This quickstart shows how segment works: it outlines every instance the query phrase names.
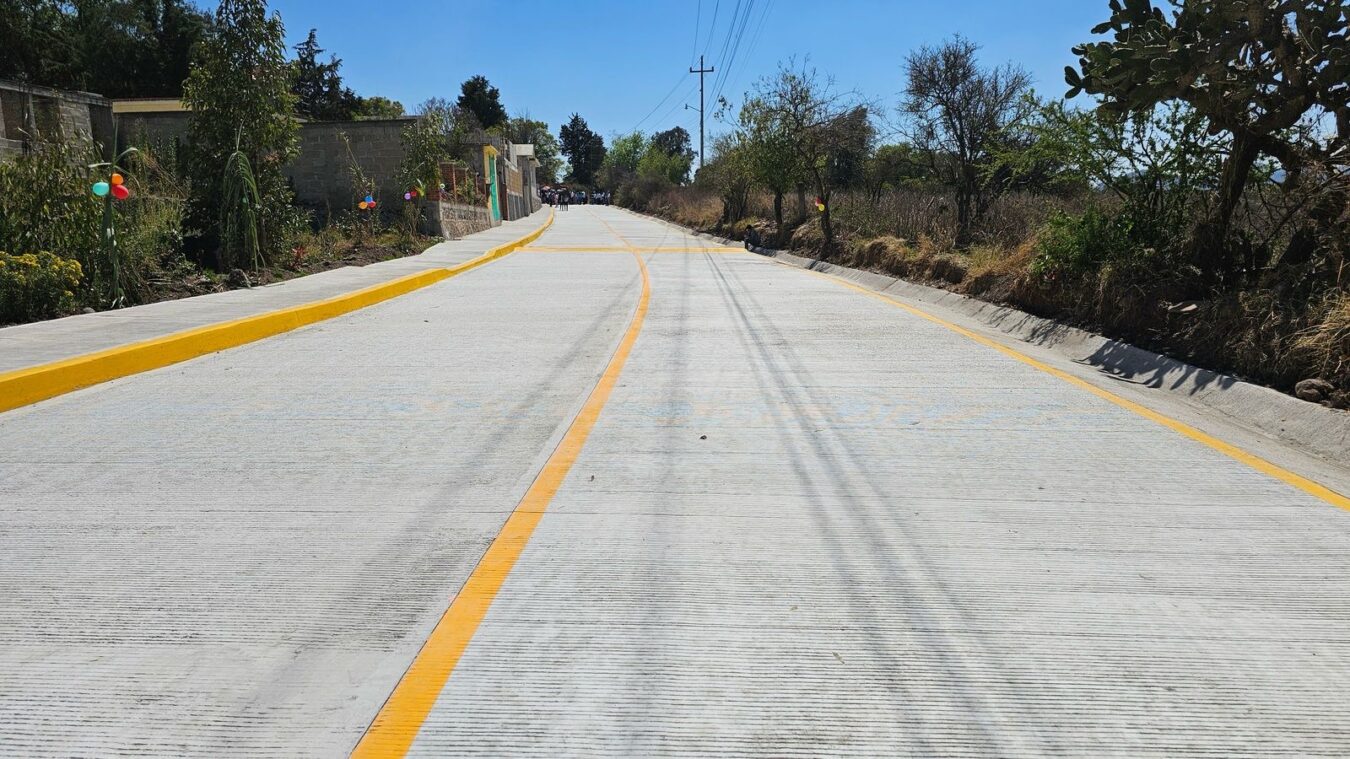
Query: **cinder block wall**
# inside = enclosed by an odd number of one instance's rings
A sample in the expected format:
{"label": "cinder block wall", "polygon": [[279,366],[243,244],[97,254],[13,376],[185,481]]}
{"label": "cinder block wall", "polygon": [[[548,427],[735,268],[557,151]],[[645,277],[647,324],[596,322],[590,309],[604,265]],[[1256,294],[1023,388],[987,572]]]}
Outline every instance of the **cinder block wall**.
{"label": "cinder block wall", "polygon": [[125,113],[117,115],[119,138],[123,146],[134,145],[167,146],[177,144],[181,145],[185,141],[190,114],[183,112],[168,112],[164,113]]}
{"label": "cinder block wall", "polygon": [[[399,185],[398,176],[404,152],[401,140],[402,130],[412,119],[385,120],[332,123],[312,122],[301,124],[299,156],[284,169],[294,184],[297,201],[305,205],[338,213],[359,202],[351,169],[353,160],[376,185],[379,200],[392,209],[402,202],[402,195],[407,190]],[[350,155],[342,137],[344,133],[350,146]]]}

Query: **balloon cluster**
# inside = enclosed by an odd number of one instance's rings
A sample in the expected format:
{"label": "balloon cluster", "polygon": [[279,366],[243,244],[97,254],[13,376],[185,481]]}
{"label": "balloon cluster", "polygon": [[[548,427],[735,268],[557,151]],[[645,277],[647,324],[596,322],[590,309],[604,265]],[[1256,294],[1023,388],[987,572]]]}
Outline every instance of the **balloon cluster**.
{"label": "balloon cluster", "polygon": [[367,195],[357,206],[362,210],[372,210],[377,207],[377,203],[372,195]]}
{"label": "balloon cluster", "polygon": [[421,194],[417,188],[413,188],[406,192],[405,191],[404,197],[405,201],[410,201],[417,197]]}
{"label": "balloon cluster", "polygon": [[122,174],[115,172],[110,175],[109,181],[100,181],[93,184],[91,190],[94,195],[101,198],[107,196],[111,193],[112,197],[117,200],[126,200],[132,195],[131,190],[125,183],[125,179]]}

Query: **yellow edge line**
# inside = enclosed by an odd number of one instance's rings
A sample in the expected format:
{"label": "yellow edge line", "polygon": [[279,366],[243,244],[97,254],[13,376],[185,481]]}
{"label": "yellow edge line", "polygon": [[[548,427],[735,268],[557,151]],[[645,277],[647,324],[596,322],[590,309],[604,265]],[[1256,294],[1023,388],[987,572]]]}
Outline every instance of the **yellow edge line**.
{"label": "yellow edge line", "polygon": [[774,263],[796,269],[847,287],[953,331],[1086,391],[1096,396],[1153,421],[1230,457],[1254,469],[1288,484],[1341,509],[1350,510],[1350,498],[1186,424],[1137,403],[1133,402],[1068,373],[1045,364],[1013,348],[954,324],[919,309],[853,283],[809,269],[802,269],[780,261]]}
{"label": "yellow edge line", "polygon": [[578,457],[627,360],[647,312],[650,290],[647,268],[640,255],[634,252],[642,276],[642,291],[633,319],[600,379],[559,444],[462,587],[350,756],[357,759],[403,757],[407,752],[457,664],[558,489]]}
{"label": "yellow edge line", "polygon": [[208,325],[41,365],[0,373],[0,413],[114,379],[167,366],[214,352],[242,345],[345,314],[410,292],[463,273],[498,259],[538,238],[552,224],[553,212],[542,226],[522,238],[490,249],[481,256],[458,265],[415,273],[334,297],[234,320]]}

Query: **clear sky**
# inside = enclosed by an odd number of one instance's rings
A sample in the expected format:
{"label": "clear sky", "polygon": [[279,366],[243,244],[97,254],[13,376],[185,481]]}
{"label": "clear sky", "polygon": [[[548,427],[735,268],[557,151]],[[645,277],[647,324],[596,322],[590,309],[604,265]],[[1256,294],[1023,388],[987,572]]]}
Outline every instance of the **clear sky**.
{"label": "clear sky", "polygon": [[1090,28],[1108,17],[1107,0],[663,0],[570,0],[566,2],[462,0],[391,2],[371,0],[272,0],[272,7],[281,12],[291,44],[302,40],[311,27],[317,28],[321,45],[342,59],[346,83],[361,95],[383,95],[400,101],[410,110],[431,96],[456,98],[460,81],[481,73],[501,90],[503,102],[513,115],[526,111],[556,128],[575,110],[605,139],[638,126],[647,132],[683,125],[697,138],[697,114],[683,105],[698,105],[697,76],[686,73],[700,51],[717,71],[707,79],[710,101],[717,90],[738,104],[743,93],[758,77],[773,72],[780,60],[806,56],[821,73],[833,75],[842,89],[855,89],[893,115],[902,85],[902,61],[909,50],[959,33],[980,44],[984,63],[1018,62],[1032,73],[1042,95],[1063,95],[1063,67],[1076,62],[1069,48],[1090,38]]}

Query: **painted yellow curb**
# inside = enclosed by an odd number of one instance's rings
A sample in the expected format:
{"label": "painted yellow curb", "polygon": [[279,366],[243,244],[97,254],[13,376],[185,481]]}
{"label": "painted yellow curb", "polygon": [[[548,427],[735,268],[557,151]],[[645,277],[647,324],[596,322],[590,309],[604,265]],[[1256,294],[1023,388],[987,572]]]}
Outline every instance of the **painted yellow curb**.
{"label": "painted yellow curb", "polygon": [[12,371],[0,374],[0,413],[114,379],[158,368],[252,342],[355,311],[433,284],[497,260],[538,238],[553,223],[554,215],[551,211],[549,217],[540,228],[519,239],[490,249],[481,256],[449,268],[430,269],[330,298],[235,320],[213,324],[54,362]]}

